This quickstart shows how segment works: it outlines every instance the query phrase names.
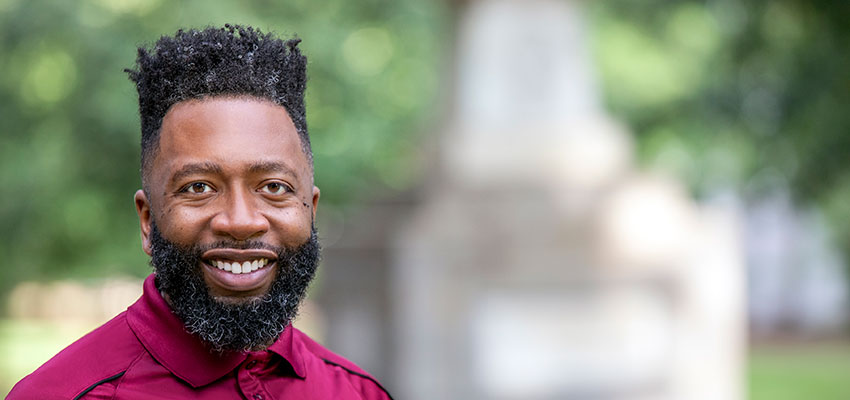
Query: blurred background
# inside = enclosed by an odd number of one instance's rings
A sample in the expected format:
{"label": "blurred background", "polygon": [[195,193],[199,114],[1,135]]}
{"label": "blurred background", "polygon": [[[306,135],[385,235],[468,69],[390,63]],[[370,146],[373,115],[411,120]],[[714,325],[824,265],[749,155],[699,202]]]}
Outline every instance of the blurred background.
{"label": "blurred background", "polygon": [[848,258],[850,247],[850,52],[850,3],[820,0],[738,1],[421,0],[170,2],[159,0],[0,0],[0,259],[0,389],[2,393],[66,345],[126,308],[141,294],[141,280],[151,271],[140,245],[132,195],[139,186],[137,97],[122,68],[133,66],[135,49],[179,28],[240,23],[285,35],[297,33],[309,58],[308,117],[322,198],[317,221],[326,256],[297,326],[374,374],[399,399],[850,399],[850,338],[848,328]]}

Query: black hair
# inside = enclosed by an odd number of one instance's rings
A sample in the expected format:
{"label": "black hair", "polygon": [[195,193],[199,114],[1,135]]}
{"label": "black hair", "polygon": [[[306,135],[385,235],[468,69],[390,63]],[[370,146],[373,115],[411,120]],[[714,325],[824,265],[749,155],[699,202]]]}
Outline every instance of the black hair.
{"label": "black hair", "polygon": [[283,40],[253,28],[227,24],[222,28],[209,27],[202,30],[178,30],[173,37],[162,36],[149,51],[146,47],[138,47],[137,69],[124,69],[138,89],[141,126],[141,162],[143,186],[146,181],[146,174],[158,148],[160,130],[163,119],[170,108],[181,101],[219,96],[250,96],[269,100],[285,108],[293,122],[308,160],[312,165],[312,153],[306,123],[304,97],[306,82],[306,58],[296,46],[301,42],[298,38]]}

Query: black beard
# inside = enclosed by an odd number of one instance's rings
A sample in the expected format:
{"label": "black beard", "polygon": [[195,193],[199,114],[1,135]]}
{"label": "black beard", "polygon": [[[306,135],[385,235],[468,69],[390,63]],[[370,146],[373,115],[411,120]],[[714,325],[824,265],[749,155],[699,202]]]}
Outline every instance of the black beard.
{"label": "black beard", "polygon": [[[198,336],[216,352],[237,351],[253,351],[265,349],[277,339],[284,329],[297,316],[298,308],[317,269],[320,251],[315,226],[311,230],[311,236],[305,243],[295,248],[277,247],[260,242],[220,242],[207,246],[182,247],[162,237],[154,223],[151,232],[151,264],[156,272],[155,286],[166,297],[173,311],[184,323],[187,331]],[[277,255],[277,269],[275,278],[268,292],[256,298],[236,303],[217,300],[210,293],[201,273],[201,255],[207,250],[220,247],[241,249],[260,248],[274,251]]]}

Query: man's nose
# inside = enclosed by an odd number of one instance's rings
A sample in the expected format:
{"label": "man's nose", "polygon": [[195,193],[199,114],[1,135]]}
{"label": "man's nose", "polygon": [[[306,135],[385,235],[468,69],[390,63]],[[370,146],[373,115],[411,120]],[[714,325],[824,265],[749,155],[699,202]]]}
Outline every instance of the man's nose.
{"label": "man's nose", "polygon": [[229,193],[225,200],[226,206],[211,220],[211,227],[215,234],[223,236],[228,236],[236,240],[247,240],[261,235],[269,230],[269,221],[256,207],[252,194],[242,190],[234,190]]}

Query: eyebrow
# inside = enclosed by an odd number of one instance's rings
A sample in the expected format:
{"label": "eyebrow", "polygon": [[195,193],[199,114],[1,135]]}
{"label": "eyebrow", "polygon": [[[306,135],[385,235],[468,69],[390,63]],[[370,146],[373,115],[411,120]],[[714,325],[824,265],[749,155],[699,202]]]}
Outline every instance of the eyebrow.
{"label": "eyebrow", "polygon": [[170,180],[172,184],[176,184],[180,180],[187,176],[199,174],[222,174],[222,168],[217,164],[210,162],[204,162],[202,163],[190,163],[183,166],[172,175]]}
{"label": "eyebrow", "polygon": [[267,173],[271,172],[284,173],[289,174],[294,176],[296,175],[293,169],[281,162],[276,162],[269,161],[265,162],[258,162],[251,164],[248,168],[248,173]]}

